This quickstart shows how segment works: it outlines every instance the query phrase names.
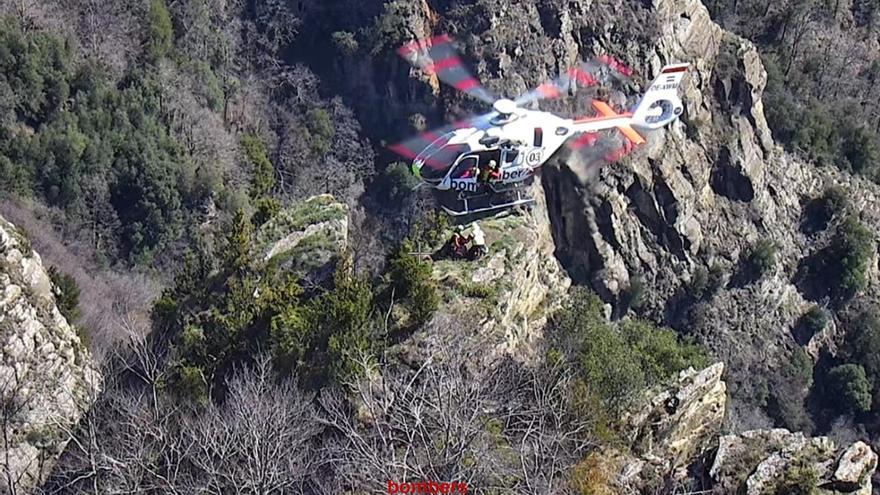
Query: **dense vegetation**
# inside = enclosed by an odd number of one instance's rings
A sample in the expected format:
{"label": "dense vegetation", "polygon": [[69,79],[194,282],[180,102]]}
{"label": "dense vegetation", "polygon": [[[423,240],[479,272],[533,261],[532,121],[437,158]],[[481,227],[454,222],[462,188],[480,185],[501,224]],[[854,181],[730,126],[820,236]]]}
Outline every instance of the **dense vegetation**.
{"label": "dense vegetation", "polygon": [[689,367],[700,368],[708,364],[705,352],[690,340],[680,340],[674,331],[666,328],[658,328],[649,322],[638,320],[626,320],[617,324],[611,324],[605,319],[603,302],[595,295],[582,288],[576,288],[562,310],[556,315],[551,323],[554,341],[559,342],[548,352],[551,360],[570,360],[576,367],[581,385],[586,392],[582,400],[600,404],[603,412],[599,416],[613,415],[622,411],[647,387],[662,383],[678,372]]}
{"label": "dense vegetation", "polygon": [[771,3],[755,0],[713,0],[705,2],[714,18],[725,27],[755,42],[761,51],[768,78],[764,99],[765,112],[775,138],[792,150],[802,153],[821,165],[834,165],[878,180],[880,151],[880,115],[875,104],[880,57],[872,41],[877,27],[878,4],[872,1],[830,2],[815,0],[789,0]]}

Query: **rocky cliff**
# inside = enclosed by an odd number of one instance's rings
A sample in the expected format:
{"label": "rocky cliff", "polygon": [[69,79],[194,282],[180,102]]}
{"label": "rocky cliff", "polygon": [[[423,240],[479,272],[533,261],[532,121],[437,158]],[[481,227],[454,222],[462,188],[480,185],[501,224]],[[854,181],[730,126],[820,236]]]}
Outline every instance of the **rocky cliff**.
{"label": "rocky cliff", "polygon": [[[533,353],[542,336],[547,317],[563,300],[571,283],[554,256],[554,245],[548,226],[546,208],[541,189],[536,187],[537,202],[531,209],[514,212],[505,212],[476,222],[485,233],[489,255],[475,261],[441,259],[432,263],[433,277],[440,288],[443,300],[440,311],[428,325],[413,336],[405,346],[425,355],[448,344],[449,339],[460,339],[464,330],[476,332],[470,337],[486,346],[485,365],[506,354],[523,359],[535,357]],[[447,239],[453,232],[445,231],[442,238]],[[440,249],[439,245],[430,247],[431,251]]]}
{"label": "rocky cliff", "polygon": [[703,370],[686,370],[668,387],[649,392],[642,403],[623,419],[626,431],[630,432],[628,452],[605,448],[606,470],[618,493],[670,493],[679,487],[688,486],[687,480],[697,474],[703,493],[763,495],[813,492],[798,491],[816,486],[825,495],[850,494],[864,495],[872,493],[871,478],[877,467],[878,456],[869,446],[860,441],[839,447],[827,437],[806,438],[802,433],[793,433],[783,429],[752,430],[737,434],[721,434],[727,404],[726,385],[722,378],[724,364],[719,362]]}
{"label": "rocky cliff", "polygon": [[100,388],[100,376],[92,364],[90,355],[75,331],[56,308],[51,282],[38,254],[32,251],[26,237],[0,217],[0,359],[0,392],[2,396],[3,450],[0,456],[0,492],[25,493],[45,476],[70,439],[74,427],[96,398]]}

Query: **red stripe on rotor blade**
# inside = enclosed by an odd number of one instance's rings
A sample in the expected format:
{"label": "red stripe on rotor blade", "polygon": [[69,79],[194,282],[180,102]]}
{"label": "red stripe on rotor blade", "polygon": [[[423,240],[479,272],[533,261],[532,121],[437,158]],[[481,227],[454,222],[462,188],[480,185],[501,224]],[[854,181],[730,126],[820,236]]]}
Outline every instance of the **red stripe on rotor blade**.
{"label": "red stripe on rotor blade", "polygon": [[538,86],[537,90],[543,97],[548,98],[556,98],[561,96],[561,92],[557,86],[547,83],[545,83]]}
{"label": "red stripe on rotor blade", "polygon": [[411,159],[415,159],[417,157],[417,153],[413,151],[405,146],[400,144],[395,144],[397,145],[392,145],[387,148],[392,151],[405,158]]}
{"label": "red stripe on rotor blade", "polygon": [[615,58],[608,55],[602,55],[598,57],[599,61],[603,63],[616,70],[622,74],[628,77],[632,75],[633,71],[632,69],[619,60]]}
{"label": "red stripe on rotor blade", "polygon": [[440,136],[433,132],[429,131],[422,134],[422,138],[432,143],[437,140]]}
{"label": "red stripe on rotor blade", "polygon": [[429,74],[433,74],[447,70],[453,67],[460,66],[463,64],[457,55],[454,55],[438,61],[432,64],[428,64],[424,70]]}
{"label": "red stripe on rotor blade", "polygon": [[578,68],[573,68],[569,73],[569,75],[575,78],[579,83],[590,86],[597,84],[598,81],[590,74]]}
{"label": "red stripe on rotor blade", "polygon": [[400,53],[405,55],[425,48],[451,42],[452,38],[447,34],[442,34],[435,37],[412,41],[403,45],[398,51]]}
{"label": "red stripe on rotor blade", "polygon": [[666,69],[662,71],[663,74],[674,73],[683,72],[687,71],[688,67],[689,66],[682,66],[678,67],[674,67]]}
{"label": "red stripe on rotor blade", "polygon": [[474,78],[470,78],[459,82],[454,85],[457,89],[463,91],[467,91],[477,87],[481,84]]}
{"label": "red stripe on rotor blade", "polygon": [[573,140],[571,147],[576,150],[580,149],[586,146],[591,146],[596,143],[599,138],[597,134],[593,133],[585,133],[585,134]]}

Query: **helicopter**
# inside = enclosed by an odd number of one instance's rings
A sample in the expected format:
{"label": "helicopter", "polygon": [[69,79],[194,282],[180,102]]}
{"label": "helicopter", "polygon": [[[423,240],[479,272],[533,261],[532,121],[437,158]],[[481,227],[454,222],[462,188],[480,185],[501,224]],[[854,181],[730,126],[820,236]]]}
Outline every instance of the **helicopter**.
{"label": "helicopter", "polygon": [[[397,53],[422,72],[490,105],[490,112],[423,133],[388,148],[411,162],[411,171],[423,186],[431,187],[439,193],[441,206],[451,216],[461,216],[509,208],[535,202],[526,192],[538,169],[565,147],[587,159],[591,164],[615,162],[638,146],[646,143],[645,133],[668,125],[683,113],[683,105],[677,90],[690,67],[687,63],[665,65],[631,111],[618,112],[607,102],[597,98],[590,99],[595,115],[576,118],[566,118],[555,113],[533,109],[540,101],[557,99],[585,88],[597,93],[610,83],[625,81],[634,71],[608,54],[577,65],[553,81],[546,82],[515,99],[497,98],[468,71],[454,46],[454,40],[447,34],[428,39],[414,41],[401,47]],[[602,131],[616,131],[613,137],[603,136]],[[491,175],[484,172],[494,166]]]}

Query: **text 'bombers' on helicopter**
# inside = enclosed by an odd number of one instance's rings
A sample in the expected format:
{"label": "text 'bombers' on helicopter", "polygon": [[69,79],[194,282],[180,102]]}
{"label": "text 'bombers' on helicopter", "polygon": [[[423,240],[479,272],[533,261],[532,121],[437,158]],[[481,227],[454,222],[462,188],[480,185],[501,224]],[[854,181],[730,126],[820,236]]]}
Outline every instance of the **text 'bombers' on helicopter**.
{"label": "text 'bombers' on helicopter", "polygon": [[423,184],[438,190],[442,207],[450,214],[456,216],[495,210],[532,202],[526,191],[537,170],[565,145],[588,167],[614,162],[645,142],[644,132],[662,127],[674,121],[684,110],[677,90],[690,64],[666,65],[631,112],[616,112],[609,103],[591,97],[591,105],[597,115],[577,118],[566,118],[551,112],[525,108],[543,100],[556,99],[586,89],[598,96],[603,87],[631,76],[633,71],[612,57],[604,56],[580,64],[553,81],[547,82],[513,100],[495,97],[465,68],[449,36],[442,35],[429,39],[408,43],[398,50],[399,54],[416,67],[463,92],[492,105],[493,111],[435,130],[426,132],[391,147],[392,151],[412,161],[412,172]]}

